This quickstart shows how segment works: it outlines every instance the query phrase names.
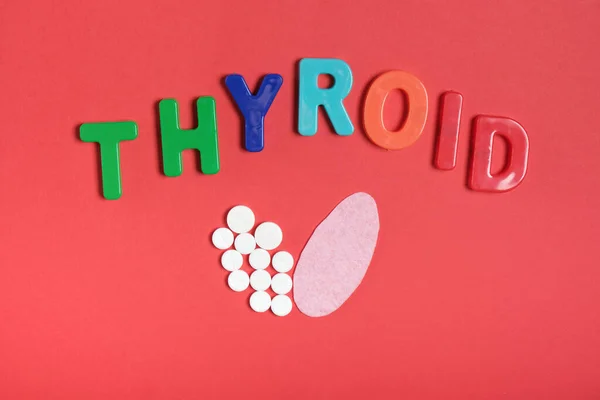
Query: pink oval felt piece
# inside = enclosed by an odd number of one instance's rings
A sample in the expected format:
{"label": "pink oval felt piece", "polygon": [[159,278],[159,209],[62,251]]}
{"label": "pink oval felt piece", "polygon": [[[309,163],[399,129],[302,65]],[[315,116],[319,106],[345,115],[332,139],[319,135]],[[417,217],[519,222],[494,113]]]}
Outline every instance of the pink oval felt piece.
{"label": "pink oval felt piece", "polygon": [[360,284],[368,268],[375,249],[379,228],[379,218],[375,200],[367,193],[355,193],[342,201],[316,229],[303,250],[298,261],[294,275],[294,299],[299,310],[307,316],[318,317],[327,315],[338,309],[350,296]]}

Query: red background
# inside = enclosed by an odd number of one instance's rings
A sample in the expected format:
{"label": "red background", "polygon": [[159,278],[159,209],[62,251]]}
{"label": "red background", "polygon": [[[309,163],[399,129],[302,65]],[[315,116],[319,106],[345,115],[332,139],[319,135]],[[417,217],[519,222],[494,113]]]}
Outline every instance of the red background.
{"label": "red background", "polygon": [[[210,398],[317,399],[598,399],[600,395],[599,151],[600,57],[600,5],[597,1],[363,0],[246,1],[162,0],[44,1],[20,0],[0,4],[0,214],[0,399],[206,399]],[[327,318],[311,319],[295,310],[286,318],[252,312],[247,305],[248,292],[238,295],[227,288],[217,252],[208,240],[229,207],[241,203],[252,206],[260,221],[274,220],[284,228],[284,247],[297,257],[313,229],[342,198],[356,191],[367,191],[377,200],[382,224],[378,246],[364,282],[345,305]],[[389,152],[372,145],[365,136],[358,118],[366,84],[380,73],[392,69],[408,70],[424,82],[430,97],[430,116],[422,137],[408,149]],[[477,113],[513,117],[527,129],[531,144],[529,171],[523,184],[508,194],[483,194],[465,188],[470,121]],[[193,152],[185,153],[183,176],[169,179],[160,174],[156,102],[169,96],[179,100],[183,128],[192,126],[192,101],[203,94],[216,97],[222,171],[212,177],[198,173]],[[345,104],[357,130],[350,138],[334,135],[322,117],[316,137],[295,134],[297,60],[304,57],[339,57],[351,65],[355,84]],[[258,155],[241,148],[241,120],[221,81],[229,73],[242,73],[252,87],[264,73],[281,73],[285,82],[266,118],[266,148]],[[139,124],[139,139],[121,144],[123,198],[110,202],[99,195],[97,147],[78,140],[78,127],[82,122],[132,120]],[[449,173],[432,168],[438,96],[449,88],[465,96],[457,169]],[[398,95],[385,115],[398,114]]]}

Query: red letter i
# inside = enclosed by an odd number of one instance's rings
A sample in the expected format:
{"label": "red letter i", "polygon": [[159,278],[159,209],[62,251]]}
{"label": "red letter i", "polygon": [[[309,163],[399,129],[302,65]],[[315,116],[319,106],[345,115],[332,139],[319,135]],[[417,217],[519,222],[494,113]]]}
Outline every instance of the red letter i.
{"label": "red letter i", "polygon": [[456,164],[457,148],[463,97],[460,93],[449,91],[442,94],[440,110],[439,131],[437,146],[437,152],[435,160],[435,167],[442,170],[451,170],[455,168]]}

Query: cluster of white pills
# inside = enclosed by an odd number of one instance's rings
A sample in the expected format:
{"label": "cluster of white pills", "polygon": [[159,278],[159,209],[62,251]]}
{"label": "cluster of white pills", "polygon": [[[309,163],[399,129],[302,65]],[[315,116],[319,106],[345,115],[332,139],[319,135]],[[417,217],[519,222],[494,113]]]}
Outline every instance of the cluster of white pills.
{"label": "cluster of white pills", "polygon": [[[250,296],[250,307],[257,312],[264,312],[270,309],[276,316],[284,316],[290,313],[292,309],[292,302],[288,294],[292,288],[292,278],[287,273],[292,269],[294,262],[293,256],[289,252],[283,251],[275,252],[272,257],[269,251],[273,251],[281,244],[283,237],[281,228],[273,222],[263,222],[255,228],[254,235],[250,233],[255,224],[255,215],[251,209],[242,205],[231,208],[227,215],[227,228],[223,227],[215,230],[212,236],[213,245],[219,249],[226,250],[221,257],[221,265],[230,273],[228,277],[228,284],[231,289],[237,292],[242,292],[250,286],[256,291]],[[241,269],[244,262],[244,255],[248,255],[248,262],[254,271],[250,275]],[[271,264],[277,273],[272,276],[267,270]],[[267,291],[269,287],[276,295],[272,298]]]}

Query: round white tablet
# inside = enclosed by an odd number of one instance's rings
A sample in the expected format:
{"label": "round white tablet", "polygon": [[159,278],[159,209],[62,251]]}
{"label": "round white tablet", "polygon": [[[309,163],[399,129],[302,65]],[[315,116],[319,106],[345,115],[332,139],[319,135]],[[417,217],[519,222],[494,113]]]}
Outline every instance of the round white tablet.
{"label": "round white tablet", "polygon": [[263,291],[256,291],[251,295],[249,300],[250,306],[254,311],[259,312],[265,312],[270,308],[271,304],[271,297],[267,292]]}
{"label": "round white tablet", "polygon": [[235,249],[242,254],[250,254],[256,247],[256,243],[254,238],[251,234],[247,233],[242,233],[235,238],[234,245]]}
{"label": "round white tablet", "polygon": [[292,308],[292,301],[288,296],[284,295],[276,295],[271,301],[271,309],[274,314],[278,316],[285,316],[291,312]]}
{"label": "round white tablet", "polygon": [[251,274],[250,279],[250,284],[252,288],[259,291],[263,291],[267,290],[270,286],[271,282],[271,276],[267,271],[263,270],[256,270]]}
{"label": "round white tablet", "polygon": [[266,250],[272,250],[276,248],[281,244],[283,236],[281,228],[276,224],[272,222],[264,222],[257,227],[255,233],[256,242],[258,246]]}
{"label": "round white tablet", "polygon": [[224,269],[230,271],[234,271],[240,269],[243,263],[243,257],[240,252],[235,250],[231,249],[224,252],[221,257],[221,263]]}
{"label": "round white tablet", "polygon": [[229,274],[228,279],[228,284],[231,289],[237,292],[241,292],[248,288],[249,282],[249,276],[245,271],[241,270],[235,270]]}
{"label": "round white tablet", "polygon": [[225,228],[218,228],[213,232],[212,237],[212,242],[215,247],[222,250],[229,248],[233,243],[234,239],[233,234],[229,229]]}
{"label": "round white tablet", "polygon": [[228,212],[227,217],[227,224],[232,231],[236,233],[245,233],[251,230],[255,223],[255,218],[254,214],[251,209],[246,206],[239,205],[234,207]]}
{"label": "round white tablet", "polygon": [[292,288],[292,278],[287,274],[283,273],[279,273],[274,275],[271,281],[271,287],[273,291],[277,294],[281,295],[286,294],[290,292]]}
{"label": "round white tablet", "polygon": [[249,260],[250,265],[255,269],[259,270],[265,269],[269,266],[271,259],[270,254],[266,250],[258,248],[254,250],[250,253]]}
{"label": "round white tablet", "polygon": [[289,272],[292,268],[294,264],[294,260],[292,255],[286,251],[279,251],[273,256],[272,260],[272,264],[274,268],[277,272]]}

